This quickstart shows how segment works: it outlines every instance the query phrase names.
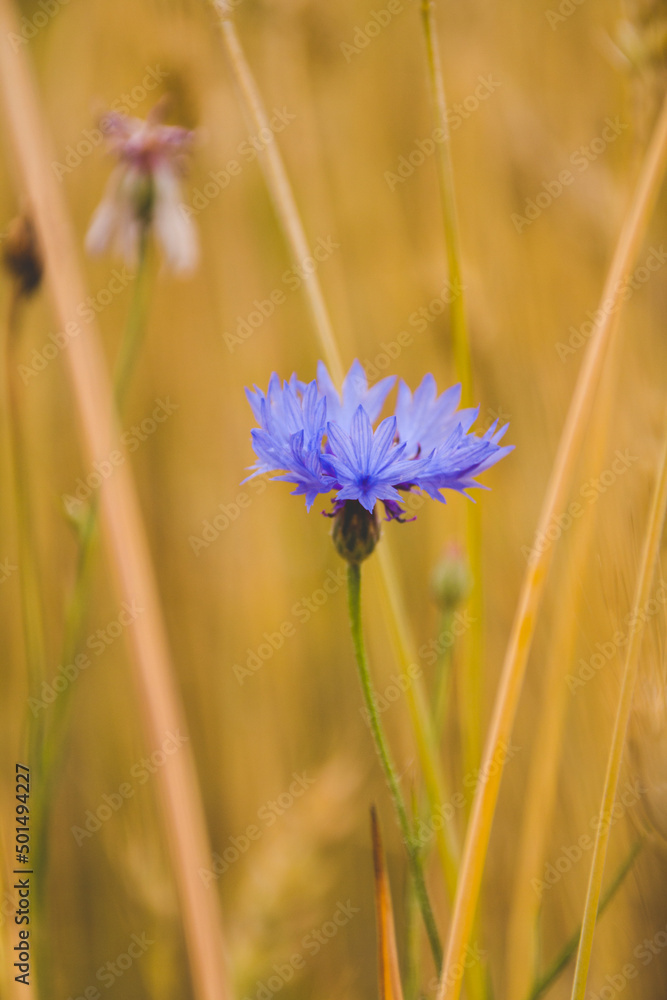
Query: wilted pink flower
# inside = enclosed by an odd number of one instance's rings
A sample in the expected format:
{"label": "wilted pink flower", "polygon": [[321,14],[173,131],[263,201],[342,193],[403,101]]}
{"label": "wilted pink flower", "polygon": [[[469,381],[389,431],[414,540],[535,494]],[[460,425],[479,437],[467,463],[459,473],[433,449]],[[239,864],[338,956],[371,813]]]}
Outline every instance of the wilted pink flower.
{"label": "wilted pink flower", "polygon": [[184,272],[192,270],[198,261],[198,244],[195,230],[191,220],[182,209],[179,178],[183,171],[184,154],[191,143],[193,133],[187,129],[162,124],[163,104],[158,104],[149,114],[146,121],[112,112],[105,117],[105,127],[111,149],[119,161],[109,180],[104,197],[95,212],[86,237],[86,249],[93,254],[101,253],[110,248],[132,265],[136,262],[141,241],[146,231],[152,229],[164,252],[167,264],[172,270]]}

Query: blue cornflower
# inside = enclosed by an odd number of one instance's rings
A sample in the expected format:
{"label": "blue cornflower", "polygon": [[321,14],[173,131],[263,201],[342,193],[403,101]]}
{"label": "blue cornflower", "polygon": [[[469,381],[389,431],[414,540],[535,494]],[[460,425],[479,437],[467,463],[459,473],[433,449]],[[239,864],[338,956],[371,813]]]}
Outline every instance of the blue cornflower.
{"label": "blue cornflower", "polygon": [[388,519],[403,520],[404,494],[417,488],[444,503],[443,489],[464,492],[477,484],[475,477],[513,449],[499,444],[508,426],[498,428],[496,421],[480,438],[470,430],[478,414],[478,409],[459,409],[461,386],[454,386],[438,396],[434,377],[428,373],[413,394],[403,381],[399,385],[395,413],[372,428],[396,379],[386,377],[369,389],[363,366],[356,360],[344,380],[342,394],[338,393],[324,364],[319,362],[317,379],[306,385],[295,377],[282,383],[274,372],[265,395],[258,387],[246,392],[259,426],[252,431],[252,440],[257,459],[252,474],[279,473],[274,478],[295,484],[294,494],[303,494],[309,510],[318,495],[333,493],[333,514],[339,514],[347,507],[346,517],[358,526],[362,507],[377,525],[377,504],[382,501]]}

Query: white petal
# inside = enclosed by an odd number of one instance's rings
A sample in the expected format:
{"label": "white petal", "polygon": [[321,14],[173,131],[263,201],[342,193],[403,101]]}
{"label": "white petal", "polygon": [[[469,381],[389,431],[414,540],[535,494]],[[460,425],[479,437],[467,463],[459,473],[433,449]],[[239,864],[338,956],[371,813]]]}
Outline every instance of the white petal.
{"label": "white petal", "polygon": [[154,176],[155,188],[155,201],[153,222],[157,238],[163,247],[168,265],[174,271],[187,272],[192,271],[198,262],[199,254],[197,235],[191,219],[183,210],[177,178],[168,166],[162,165],[156,169]]}

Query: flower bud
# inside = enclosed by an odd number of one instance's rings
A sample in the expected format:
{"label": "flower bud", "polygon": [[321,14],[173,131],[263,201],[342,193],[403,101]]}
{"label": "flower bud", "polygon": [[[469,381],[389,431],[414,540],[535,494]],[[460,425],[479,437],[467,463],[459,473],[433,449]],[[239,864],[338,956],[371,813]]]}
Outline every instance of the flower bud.
{"label": "flower bud", "polygon": [[42,260],[37,241],[37,236],[31,220],[27,215],[20,215],[12,220],[9,226],[6,240],[3,250],[3,262],[6,269],[16,282],[18,293],[26,297],[32,294],[38,287],[41,281],[43,270]]}
{"label": "flower bud", "polygon": [[346,561],[352,564],[360,563],[373,553],[381,533],[380,525],[376,512],[369,512],[356,500],[347,500],[335,514],[332,532],[332,538],[337,551]]}
{"label": "flower bud", "polygon": [[432,575],[431,588],[434,599],[442,611],[446,613],[451,613],[467,598],[472,586],[472,578],[463,551],[457,543],[449,543],[441,559],[436,565]]}

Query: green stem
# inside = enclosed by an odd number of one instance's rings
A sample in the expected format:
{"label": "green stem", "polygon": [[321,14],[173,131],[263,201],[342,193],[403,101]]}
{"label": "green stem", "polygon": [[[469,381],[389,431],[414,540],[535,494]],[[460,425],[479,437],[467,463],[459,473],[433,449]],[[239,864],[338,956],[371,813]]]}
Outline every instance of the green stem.
{"label": "green stem", "polygon": [[122,413],[127,393],[141,347],[143,343],[147,324],[149,296],[148,237],[148,227],[144,225],[141,231],[138,255],[138,261],[133,290],[133,295],[123,340],[121,344],[114,374],[114,395],[118,414]]}
{"label": "green stem", "polygon": [[[438,740],[442,739],[449,709],[452,677],[453,655],[453,645],[446,645],[436,664],[436,679],[433,696],[433,716],[435,735]],[[440,636],[450,636],[453,619],[453,612],[448,610],[442,613],[440,621]]]}
{"label": "green stem", "polygon": [[[453,292],[450,311],[451,331],[455,368],[462,387],[462,406],[473,406],[472,362],[466,313],[454,176],[444,82],[439,53],[433,0],[422,0],[421,9],[426,48],[428,74],[435,120],[444,137],[441,143],[436,144],[436,158],[449,277]],[[477,766],[481,756],[481,675],[483,659],[483,601],[482,576],[481,507],[471,504],[466,511],[467,546],[473,582],[469,603],[473,622],[466,640],[467,661],[459,679],[462,731],[463,770],[466,774]]]}
{"label": "green stem", "polygon": [[[72,686],[68,686],[59,696],[51,707],[51,725],[43,725],[41,745],[35,744],[35,759],[38,763],[39,787],[38,803],[34,811],[33,866],[36,873],[35,908],[43,913],[46,876],[48,865],[48,829],[58,768],[66,746],[67,722],[72,700]],[[77,652],[89,602],[97,536],[99,505],[95,495],[86,510],[78,529],[79,546],[73,588],[66,610],[60,664],[70,664]],[[132,300],[114,374],[114,396],[118,413],[122,410],[143,339],[146,325],[148,302],[147,232],[144,227],[141,238]]]}
{"label": "green stem", "polygon": [[[405,611],[404,603],[388,544],[384,543],[378,555],[386,600],[387,620],[393,635],[401,673],[407,683],[406,700],[432,815],[436,816],[444,801],[442,769],[432,732],[431,713],[419,676],[415,677],[409,672],[411,665],[417,661],[416,645]],[[308,242],[278,143],[274,142],[267,146],[259,160],[276,213],[293,261],[297,263],[310,253]],[[243,107],[260,133],[269,123],[269,118],[231,17],[231,7],[226,15],[216,7],[222,37],[236,82]],[[302,286],[311,314],[321,351],[334,380],[339,385],[343,382],[344,370],[340,353],[317,274],[313,272],[305,278]],[[438,852],[449,897],[453,898],[456,885],[459,852],[449,827],[446,823],[434,829]]]}
{"label": "green stem", "polygon": [[[581,927],[579,927],[568,940],[544,974],[535,982],[527,1000],[538,1000],[551,985],[566,967],[578,947],[581,934]],[[621,865],[614,878],[601,898],[598,913],[599,918],[613,898],[633,865],[644,843],[640,840],[635,843],[628,856]]]}
{"label": "green stem", "polygon": [[[38,562],[35,547],[35,530],[30,513],[30,486],[26,444],[22,432],[21,409],[15,352],[18,341],[20,311],[24,298],[16,286],[12,292],[7,328],[6,364],[10,459],[15,496],[21,612],[29,690],[36,694],[44,677],[46,658],[43,610],[39,582]],[[36,995],[42,995],[47,978],[47,937],[40,914],[39,899],[43,892],[42,874],[35,864],[37,839],[33,838],[31,868],[36,873],[33,886],[37,919],[35,965]],[[40,790],[40,749],[44,736],[44,720],[33,713],[28,722],[28,763],[31,769],[31,788],[37,792],[30,803],[39,802]],[[39,804],[33,814],[39,815]]]}
{"label": "green stem", "polygon": [[[38,577],[38,566],[35,548],[35,533],[30,514],[30,493],[26,443],[22,433],[21,409],[15,352],[19,333],[19,319],[22,296],[16,289],[12,293],[7,328],[6,365],[10,460],[14,490],[14,500],[17,534],[19,574],[25,654],[30,688],[35,691],[44,674],[45,658],[43,616]],[[36,728],[31,725],[31,733]]]}
{"label": "green stem", "polygon": [[419,850],[413,839],[412,832],[399,784],[398,778],[382,728],[376,706],[364,643],[361,619],[361,570],[359,564],[350,564],[348,568],[348,593],[351,630],[360,680],[376,748],[390,792],[407,852],[409,865],[417,898],[426,929],[436,968],[440,970],[442,962],[442,948],[427,891]]}

